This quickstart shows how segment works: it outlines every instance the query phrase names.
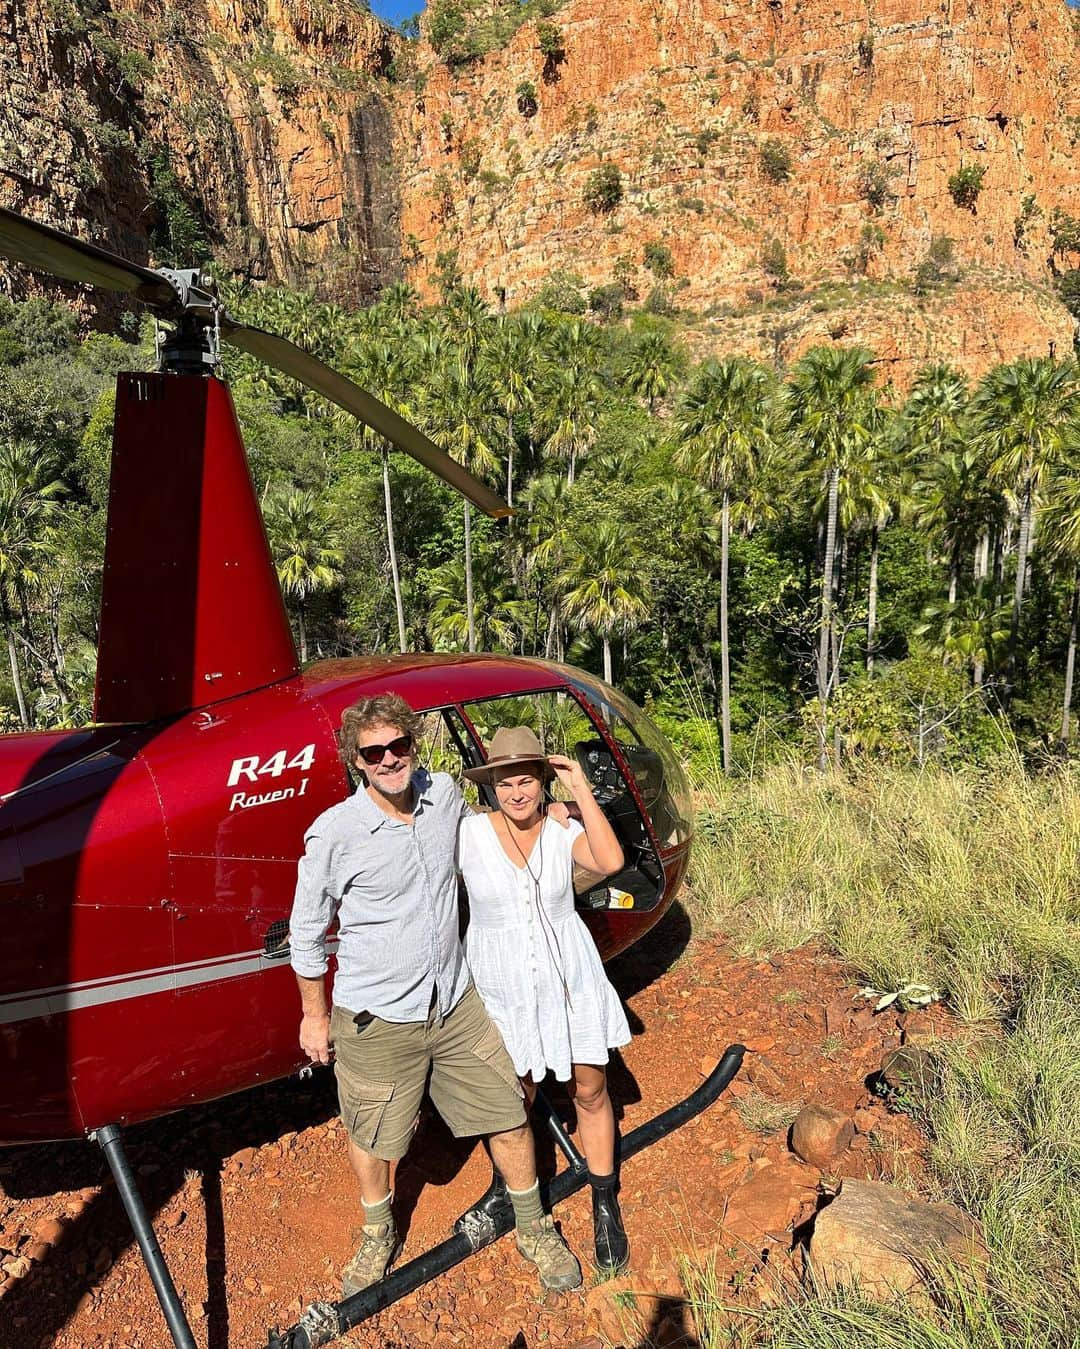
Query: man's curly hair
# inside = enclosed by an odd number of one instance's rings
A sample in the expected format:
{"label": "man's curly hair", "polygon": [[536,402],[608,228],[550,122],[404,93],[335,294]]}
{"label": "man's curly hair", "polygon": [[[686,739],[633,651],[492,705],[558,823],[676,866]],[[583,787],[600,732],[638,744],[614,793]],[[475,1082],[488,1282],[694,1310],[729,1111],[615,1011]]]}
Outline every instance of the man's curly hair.
{"label": "man's curly hair", "polygon": [[339,751],[346,769],[355,772],[360,734],[374,726],[383,724],[399,728],[401,732],[410,734],[418,742],[423,720],[404,698],[394,693],[383,693],[360,699],[343,711],[341,728],[338,734]]}

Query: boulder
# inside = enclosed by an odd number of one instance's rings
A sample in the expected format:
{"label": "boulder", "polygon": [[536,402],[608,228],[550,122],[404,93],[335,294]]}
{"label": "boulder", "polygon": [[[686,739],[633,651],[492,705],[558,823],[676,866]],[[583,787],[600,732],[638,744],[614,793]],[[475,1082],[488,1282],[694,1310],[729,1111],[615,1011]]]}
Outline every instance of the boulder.
{"label": "boulder", "polygon": [[605,1342],[615,1346],[634,1345],[646,1342],[664,1347],[685,1344],[693,1332],[684,1288],[676,1277],[655,1280],[638,1276],[629,1276],[606,1281],[588,1290],[585,1297],[587,1330],[597,1330]]}
{"label": "boulder", "polygon": [[765,1237],[789,1232],[810,1216],[816,1206],[818,1194],[818,1177],[815,1171],[793,1159],[763,1166],[731,1194],[721,1224],[726,1236],[750,1245],[758,1246]]}
{"label": "boulder", "polygon": [[829,1288],[856,1284],[872,1297],[886,1300],[895,1295],[913,1293],[925,1284],[926,1272],[937,1262],[946,1261],[963,1266],[985,1267],[987,1253],[977,1224],[953,1204],[931,1203],[881,1182],[845,1180],[838,1196],[817,1214],[808,1253],[808,1267],[817,1281]]}
{"label": "boulder", "polygon": [[812,1103],[801,1110],[792,1124],[790,1134],[790,1147],[801,1159],[825,1171],[831,1170],[848,1149],[854,1136],[854,1122],[846,1115],[824,1104]]}
{"label": "boulder", "polygon": [[887,1053],[882,1060],[879,1075],[880,1084],[889,1092],[905,1094],[915,1100],[921,1100],[933,1090],[937,1074],[934,1058],[925,1048],[915,1045],[908,1045]]}

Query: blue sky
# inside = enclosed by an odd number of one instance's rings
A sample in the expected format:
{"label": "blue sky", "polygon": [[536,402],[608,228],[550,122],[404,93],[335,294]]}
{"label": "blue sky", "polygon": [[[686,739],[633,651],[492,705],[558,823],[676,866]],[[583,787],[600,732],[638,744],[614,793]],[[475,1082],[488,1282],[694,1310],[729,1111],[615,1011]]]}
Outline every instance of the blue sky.
{"label": "blue sky", "polygon": [[424,8],[423,0],[371,0],[371,7],[374,13],[388,22],[395,25],[399,24],[401,20],[417,13]]}

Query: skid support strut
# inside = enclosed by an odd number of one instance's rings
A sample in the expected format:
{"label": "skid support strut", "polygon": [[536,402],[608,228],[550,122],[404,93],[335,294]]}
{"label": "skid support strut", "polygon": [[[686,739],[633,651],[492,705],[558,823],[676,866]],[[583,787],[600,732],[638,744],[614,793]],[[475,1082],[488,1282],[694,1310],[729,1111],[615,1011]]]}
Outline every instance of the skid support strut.
{"label": "skid support strut", "polygon": [[176,1290],[134,1179],[123,1145],[121,1131],[117,1125],[107,1125],[96,1130],[91,1136],[102,1148],[116,1184],[117,1189],[133,1230],[176,1349],[196,1349],[195,1341]]}
{"label": "skid support strut", "polygon": [[[267,1349],[316,1349],[460,1262],[508,1232],[514,1223],[508,1206],[499,1215],[474,1223],[469,1222],[471,1210],[457,1221],[455,1234],[429,1251],[393,1271],[380,1282],[338,1303],[317,1302],[310,1305],[296,1325],[284,1332],[270,1331]],[[741,1044],[730,1045],[709,1077],[691,1095],[623,1137],[619,1153],[624,1162],[703,1111],[718,1098],[739,1070],[745,1050]],[[587,1171],[583,1160],[547,1103],[538,1095],[537,1102],[556,1141],[571,1165],[552,1179],[549,1189],[550,1203],[554,1206],[587,1184]]]}

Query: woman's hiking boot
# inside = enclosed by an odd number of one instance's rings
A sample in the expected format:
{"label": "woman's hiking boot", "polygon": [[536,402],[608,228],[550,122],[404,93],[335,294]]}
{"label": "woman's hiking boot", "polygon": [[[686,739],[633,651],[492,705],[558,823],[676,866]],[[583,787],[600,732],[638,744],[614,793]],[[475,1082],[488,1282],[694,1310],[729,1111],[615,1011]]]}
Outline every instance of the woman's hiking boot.
{"label": "woman's hiking boot", "polygon": [[616,1275],[624,1273],[629,1264],[629,1246],[617,1197],[618,1182],[614,1175],[600,1180],[591,1177],[595,1257],[598,1270]]}

